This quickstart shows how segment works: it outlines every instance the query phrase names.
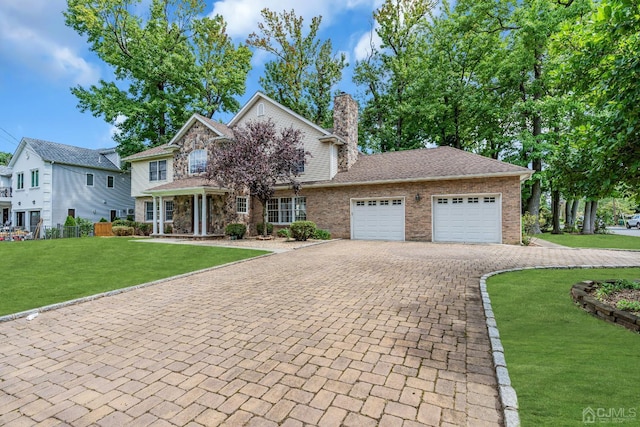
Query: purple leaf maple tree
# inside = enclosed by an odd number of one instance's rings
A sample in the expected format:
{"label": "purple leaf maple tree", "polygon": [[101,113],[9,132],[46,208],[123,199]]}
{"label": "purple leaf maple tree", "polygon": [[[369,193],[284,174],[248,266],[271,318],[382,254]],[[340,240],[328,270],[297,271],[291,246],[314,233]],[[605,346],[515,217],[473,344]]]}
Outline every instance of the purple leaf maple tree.
{"label": "purple leaf maple tree", "polygon": [[[292,127],[284,128],[278,131],[273,120],[264,121],[249,121],[243,126],[233,128],[233,140],[224,140],[218,143],[212,151],[212,160],[206,173],[209,178],[215,180],[221,185],[238,193],[247,191],[261,203],[263,208],[263,223],[267,225],[267,203],[274,196],[276,185],[289,185],[297,194],[301,187],[298,177],[309,153],[304,151],[302,141],[302,132]],[[262,234],[267,235],[266,225]]]}

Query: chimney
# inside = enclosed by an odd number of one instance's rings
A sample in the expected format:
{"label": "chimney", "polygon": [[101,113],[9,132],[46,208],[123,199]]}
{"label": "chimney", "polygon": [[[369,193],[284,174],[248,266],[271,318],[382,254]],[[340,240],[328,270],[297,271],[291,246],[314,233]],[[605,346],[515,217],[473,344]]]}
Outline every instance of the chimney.
{"label": "chimney", "polygon": [[340,137],[345,141],[346,144],[338,147],[338,168],[340,172],[348,171],[352,165],[356,162],[358,155],[358,103],[348,94],[343,92],[335,97],[333,115],[334,133]]}

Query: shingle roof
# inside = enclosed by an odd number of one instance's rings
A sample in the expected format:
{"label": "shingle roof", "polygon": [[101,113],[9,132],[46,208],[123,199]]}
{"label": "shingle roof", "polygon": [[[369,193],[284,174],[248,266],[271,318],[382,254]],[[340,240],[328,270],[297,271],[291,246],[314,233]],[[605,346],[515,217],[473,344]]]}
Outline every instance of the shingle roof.
{"label": "shingle roof", "polygon": [[217,182],[200,177],[190,177],[186,178],[177,180],[160,185],[156,187],[151,188],[146,192],[151,192],[171,190],[188,189],[198,188],[205,187],[212,187],[221,188]]}
{"label": "shingle roof", "polygon": [[51,142],[37,139],[27,138],[22,138],[43,160],[53,162],[100,169],[115,170],[120,170],[118,166],[113,164],[103,153],[106,149],[90,149]]}
{"label": "shingle roof", "polygon": [[354,165],[347,172],[340,172],[328,183],[333,184],[365,183],[369,182],[450,179],[457,179],[467,177],[500,176],[527,176],[532,173],[529,169],[492,159],[479,155],[450,147],[439,147],[366,155],[360,154]]}
{"label": "shingle roof", "polygon": [[231,139],[234,137],[233,132],[231,128],[224,124],[211,119],[206,117],[199,114],[195,114],[199,117],[198,118],[204,121],[208,124],[214,128],[219,132],[225,136]]}
{"label": "shingle roof", "polygon": [[165,155],[170,155],[173,151],[168,144],[162,144],[162,145],[148,149],[143,151],[126,157],[121,160],[127,161],[138,160],[143,158],[160,156]]}

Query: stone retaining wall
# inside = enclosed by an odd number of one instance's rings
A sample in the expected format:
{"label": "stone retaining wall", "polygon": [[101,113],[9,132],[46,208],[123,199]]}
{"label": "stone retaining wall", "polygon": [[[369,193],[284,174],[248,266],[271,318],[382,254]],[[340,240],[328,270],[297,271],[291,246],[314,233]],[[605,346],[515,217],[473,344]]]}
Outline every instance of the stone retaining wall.
{"label": "stone retaining wall", "polygon": [[[573,285],[571,290],[571,294],[574,301],[578,304],[585,310],[595,316],[611,323],[618,324],[626,328],[636,332],[640,332],[640,318],[628,312],[622,311],[600,301],[590,294],[597,286],[601,282],[589,281],[584,281]],[[614,281],[605,281],[612,283]]]}

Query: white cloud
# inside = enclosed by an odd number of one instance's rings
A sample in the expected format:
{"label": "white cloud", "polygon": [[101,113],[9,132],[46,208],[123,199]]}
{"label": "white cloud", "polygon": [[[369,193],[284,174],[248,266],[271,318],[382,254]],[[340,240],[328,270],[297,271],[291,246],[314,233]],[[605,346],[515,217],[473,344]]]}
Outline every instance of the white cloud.
{"label": "white cloud", "polygon": [[117,126],[125,121],[127,117],[125,115],[119,114],[112,123],[109,128],[109,140],[113,140],[115,136],[120,135],[121,131]]}
{"label": "white cloud", "polygon": [[62,0],[3,0],[0,4],[0,57],[4,63],[35,70],[47,78],[64,80],[72,83],[85,85],[98,82],[100,72],[96,66],[86,61],[77,51],[85,45],[80,36],[65,26],[62,12],[66,7],[66,2]]}
{"label": "white cloud", "polygon": [[323,15],[323,25],[328,25],[333,21],[334,17],[348,10],[359,8],[373,10],[382,4],[382,0],[326,0],[322,1],[310,0],[303,1],[297,0],[220,0],[213,3],[213,8],[211,15],[221,14],[228,24],[227,29],[230,35],[235,38],[245,38],[251,33],[257,30],[257,25],[261,18],[260,11],[265,8],[278,12],[295,10],[297,16],[303,16],[306,23],[314,16]]}
{"label": "white cloud", "polygon": [[381,44],[381,40],[376,31],[373,29],[361,35],[354,49],[354,56],[356,61],[360,61],[365,59],[370,56],[372,52],[372,48],[375,49],[379,48]]}

